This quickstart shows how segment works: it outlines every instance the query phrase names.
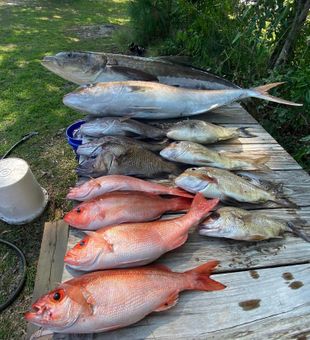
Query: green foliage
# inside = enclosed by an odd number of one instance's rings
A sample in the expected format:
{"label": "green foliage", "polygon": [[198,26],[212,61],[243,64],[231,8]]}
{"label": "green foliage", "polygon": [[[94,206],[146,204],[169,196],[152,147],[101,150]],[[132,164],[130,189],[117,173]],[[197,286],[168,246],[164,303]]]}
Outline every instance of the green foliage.
{"label": "green foliage", "polygon": [[[257,2],[252,1],[218,0],[172,0],[166,1],[144,0],[135,0],[130,3],[130,14],[134,32],[134,38],[136,43],[149,45],[152,52],[160,55],[178,54],[191,56],[195,65],[212,71],[223,76],[243,87],[248,87],[274,81],[287,81],[287,84],[278,90],[277,95],[305,104],[303,108],[290,108],[272,105],[272,110],[269,104],[258,102],[258,112],[256,116],[284,147],[294,155],[296,159],[309,169],[309,145],[303,138],[309,134],[309,67],[310,53],[307,38],[310,34],[310,28],[308,24],[304,26],[296,42],[293,57],[288,64],[274,71],[272,66],[280,51],[294,18],[296,7],[296,0],[261,0]],[[156,10],[157,15],[148,15]]]}

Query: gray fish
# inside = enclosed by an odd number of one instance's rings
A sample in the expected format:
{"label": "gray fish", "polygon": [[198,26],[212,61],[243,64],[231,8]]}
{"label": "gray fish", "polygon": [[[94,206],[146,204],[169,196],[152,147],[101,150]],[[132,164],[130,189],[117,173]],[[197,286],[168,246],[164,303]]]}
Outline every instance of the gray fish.
{"label": "gray fish", "polygon": [[182,117],[200,114],[231,103],[235,101],[251,97],[259,98],[289,105],[293,105],[297,106],[301,105],[268,95],[267,91],[282,83],[275,83],[266,85],[251,89],[200,90],[195,90],[182,88],[178,88],[167,85],[152,82],[132,81],[122,82],[98,83],[91,85],[85,85],[80,87],[75,91],[64,96],[63,103],[68,107],[97,116],[122,116],[134,118],[153,119],[160,119]]}
{"label": "gray fish", "polygon": [[104,146],[102,152],[93,160],[87,161],[79,166],[77,170],[77,173],[82,176],[98,177],[105,175],[129,175],[145,178],[152,178],[167,175],[180,173],[180,171],[176,165],[170,162],[165,161],[160,157],[145,149],[132,145],[124,145],[111,143]]}
{"label": "gray fish", "polygon": [[77,154],[83,156],[94,157],[100,154],[105,144],[111,143],[115,143],[125,145],[136,145],[142,148],[155,152],[157,152],[161,150],[169,144],[168,140],[164,140],[156,143],[143,142],[143,141],[121,136],[104,136],[106,137],[96,138],[88,142],[81,145],[77,148]]}
{"label": "gray fish", "polygon": [[239,88],[237,86],[225,79],[205,71],[195,68],[179,64],[163,58],[146,58],[124,55],[108,53],[82,52],[61,52],[53,56],[46,56],[41,62],[44,67],[65,79],[80,85],[97,82],[123,81],[130,80],[155,81],[174,86],[199,89],[212,89]]}
{"label": "gray fish", "polygon": [[175,140],[196,142],[202,144],[208,144],[215,143],[221,141],[239,137],[246,138],[255,137],[247,131],[247,128],[228,128],[206,122],[201,120],[188,119],[170,124],[169,125],[166,130],[166,134],[168,138]]}
{"label": "gray fish", "polygon": [[116,135],[125,136],[129,135],[130,136],[136,135],[148,138],[158,139],[166,136],[164,131],[156,127],[127,118],[111,117],[100,118],[94,119],[83,124],[80,128],[81,134],[93,137],[101,137],[109,135],[115,136]]}
{"label": "gray fish", "polygon": [[303,238],[305,240],[309,242],[310,241],[309,237],[303,231],[296,228],[292,223],[277,219],[271,217],[259,212],[252,212],[233,207],[223,207],[212,213],[199,225],[199,234],[205,236],[216,237],[220,237],[238,240],[251,241],[258,241],[273,238],[281,238],[283,233],[287,231],[292,232]]}
{"label": "gray fish", "polygon": [[268,167],[264,164],[269,160],[269,156],[265,156],[253,158],[252,156],[248,155],[244,156],[237,153],[227,152],[217,152],[210,149],[205,146],[193,142],[183,141],[174,142],[167,146],[167,147],[160,151],[160,155],[165,159],[177,162],[194,165],[207,166],[211,166],[224,169],[235,170],[264,169]]}
{"label": "gray fish", "polygon": [[277,194],[261,188],[254,184],[249,180],[225,170],[221,169],[206,167],[202,167],[198,168],[192,168],[188,169],[175,179],[176,185],[181,188],[192,193],[202,192],[206,198],[218,198],[222,201],[227,202],[234,202],[263,203],[270,201],[278,203],[284,206],[293,206],[293,203],[286,199],[277,197]]}

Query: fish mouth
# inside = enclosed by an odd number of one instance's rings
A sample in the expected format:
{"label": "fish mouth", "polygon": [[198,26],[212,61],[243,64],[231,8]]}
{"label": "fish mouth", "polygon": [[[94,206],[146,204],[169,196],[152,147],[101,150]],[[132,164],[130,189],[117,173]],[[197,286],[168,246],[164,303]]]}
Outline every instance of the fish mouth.
{"label": "fish mouth", "polygon": [[58,59],[54,56],[44,56],[44,57],[41,61],[41,63],[42,65],[47,67],[49,65],[53,64],[59,67],[61,67],[62,66],[59,60],[60,59]]}

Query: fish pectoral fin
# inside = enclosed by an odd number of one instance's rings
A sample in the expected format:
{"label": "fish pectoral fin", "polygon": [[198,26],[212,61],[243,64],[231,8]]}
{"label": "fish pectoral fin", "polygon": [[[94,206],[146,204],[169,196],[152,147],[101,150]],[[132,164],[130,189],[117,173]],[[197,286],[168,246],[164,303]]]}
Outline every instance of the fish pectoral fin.
{"label": "fish pectoral fin", "polygon": [[121,74],[126,77],[130,80],[149,81],[158,82],[158,78],[155,76],[149,73],[139,70],[123,66],[115,65],[108,65],[107,67],[110,71]]}
{"label": "fish pectoral fin", "polygon": [[170,295],[166,301],[154,310],[154,312],[160,312],[171,308],[177,304],[179,297],[179,296],[178,292]]}
{"label": "fish pectoral fin", "polygon": [[[265,236],[258,234],[253,234],[255,235],[251,235],[247,240],[252,241],[261,241],[267,239]],[[279,238],[283,238],[281,237],[276,237]]]}
{"label": "fish pectoral fin", "polygon": [[91,231],[84,230],[82,231],[91,237],[96,239],[97,243],[101,245],[102,247],[103,248],[108,251],[113,252],[113,244],[107,240],[107,238],[102,234],[97,233],[99,232]]}

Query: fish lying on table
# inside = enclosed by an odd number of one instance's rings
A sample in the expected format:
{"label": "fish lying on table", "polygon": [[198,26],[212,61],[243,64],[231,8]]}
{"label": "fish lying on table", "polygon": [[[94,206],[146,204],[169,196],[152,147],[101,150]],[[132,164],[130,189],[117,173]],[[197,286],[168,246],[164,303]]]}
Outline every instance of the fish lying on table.
{"label": "fish lying on table", "polygon": [[95,116],[123,116],[132,118],[159,119],[182,117],[200,114],[245,98],[253,97],[267,100],[288,105],[299,106],[301,105],[272,96],[267,93],[268,90],[283,83],[273,83],[250,89],[199,90],[194,90],[182,88],[178,88],[167,85],[152,82],[132,81],[120,82],[99,83],[81,86],[76,90],[64,96],[63,103],[67,106],[84,113],[88,113]]}
{"label": "fish lying on table", "polygon": [[199,225],[199,234],[204,236],[228,238],[237,240],[254,241],[266,240],[272,238],[282,238],[282,234],[287,231],[292,232],[303,238],[303,239],[310,242],[310,237],[306,235],[303,231],[298,229],[291,223],[283,220],[270,217],[260,212],[248,211],[239,208],[231,207],[223,207],[212,213]]}
{"label": "fish lying on table", "polygon": [[164,140],[156,142],[146,142],[139,140],[127,137],[121,136],[104,136],[106,137],[96,138],[91,140],[78,146],[76,153],[79,155],[90,157],[94,157],[100,154],[104,145],[110,143],[126,145],[135,145],[154,152],[157,152],[161,150],[169,144],[168,140]]}
{"label": "fish lying on table", "polygon": [[71,188],[67,196],[67,200],[68,199],[83,201],[89,200],[109,192],[118,191],[138,191],[150,193],[160,195],[170,195],[177,196],[193,198],[193,195],[179,188],[167,186],[155,183],[150,182],[140,179],[128,176],[120,175],[108,175],[93,179],[92,179],[79,186]]}
{"label": "fish lying on table", "polygon": [[187,191],[194,193],[201,192],[205,197],[212,198],[218,198],[222,201],[232,203],[242,202],[253,203],[264,203],[270,201],[275,202],[283,206],[294,206],[294,203],[290,202],[287,198],[277,197],[277,193],[263,189],[258,186],[259,182],[254,183],[250,180],[226,170],[208,167],[201,167],[199,168],[190,168],[188,169],[175,179],[175,184],[179,187]]}
{"label": "fish lying on table", "polygon": [[64,261],[69,267],[76,270],[87,271],[115,268],[121,268],[145,265],[155,260],[165,253],[181,246],[186,242],[190,228],[197,226],[204,219],[208,216],[210,210],[214,208],[218,203],[218,199],[206,200],[202,194],[197,194],[194,199],[189,211],[183,216],[167,220],[139,223],[126,223],[103,228],[96,231],[87,231],[87,236],[65,254]]}
{"label": "fish lying on table", "polygon": [[94,137],[113,136],[117,135],[124,136],[131,136],[136,135],[147,138],[159,139],[167,136],[164,131],[156,127],[130,119],[115,117],[104,117],[91,120],[81,125],[80,130],[80,134]]}
{"label": "fish lying on table", "polygon": [[191,205],[192,199],[183,197],[171,198],[163,198],[157,195],[151,193],[130,191],[124,192],[116,192],[108,193],[78,205],[64,216],[64,221],[75,228],[90,230],[94,230],[111,225],[127,222],[140,222],[149,221],[157,219],[163,214],[167,212],[181,211],[188,210]]}
{"label": "fish lying on table", "polygon": [[239,88],[227,80],[206,71],[172,62],[163,57],[151,58],[139,57],[109,53],[87,52],[60,52],[53,56],[45,56],[41,63],[44,67],[65,79],[73,82],[77,84],[86,84],[98,82],[103,82],[132,80],[155,81],[169,85],[200,89],[210,89]]}
{"label": "fish lying on table", "polygon": [[166,130],[166,136],[171,139],[175,140],[186,141],[194,142],[202,144],[209,144],[230,139],[237,138],[249,138],[256,137],[250,133],[246,127],[242,128],[228,128],[217,125],[201,120],[188,119],[173,123],[169,123],[157,124],[164,130]]}
{"label": "fish lying on table", "polygon": [[269,160],[269,156],[254,157],[247,155],[246,156],[231,152],[217,152],[197,143],[186,141],[181,141],[177,142],[174,142],[167,146],[167,147],[160,151],[160,155],[167,160],[188,164],[202,166],[211,166],[224,169],[235,170],[264,169],[269,168],[264,164]]}
{"label": "fish lying on table", "polygon": [[58,333],[96,333],[108,331],[124,327],[137,322],[152,312],[164,311],[176,305],[181,291],[188,290],[214,291],[224,289],[224,285],[210,278],[213,269],[218,265],[218,261],[211,261],[198,267],[183,273],[172,272],[169,268],[163,265],[156,265],[139,268],[114,270],[93,272],[61,283],[57,288],[39,298],[32,306],[32,311],[25,313],[25,319],[34,324],[51,330]]}
{"label": "fish lying on table", "polygon": [[179,167],[175,164],[164,160],[160,157],[150,151],[135,145],[124,145],[117,143],[110,143],[103,146],[100,154],[95,159],[86,161],[78,166],[77,173],[81,176],[98,177],[104,175],[131,175],[146,178],[152,178],[160,176],[166,176],[180,173]]}

